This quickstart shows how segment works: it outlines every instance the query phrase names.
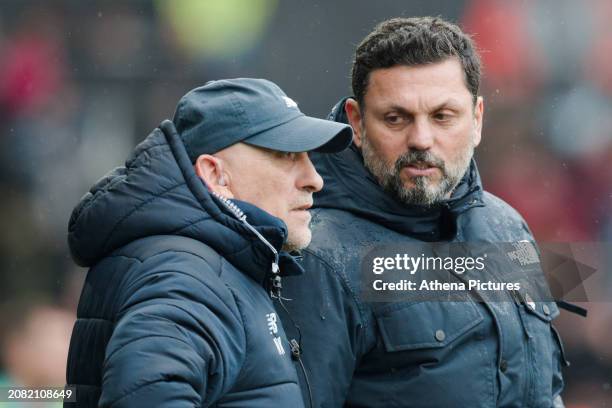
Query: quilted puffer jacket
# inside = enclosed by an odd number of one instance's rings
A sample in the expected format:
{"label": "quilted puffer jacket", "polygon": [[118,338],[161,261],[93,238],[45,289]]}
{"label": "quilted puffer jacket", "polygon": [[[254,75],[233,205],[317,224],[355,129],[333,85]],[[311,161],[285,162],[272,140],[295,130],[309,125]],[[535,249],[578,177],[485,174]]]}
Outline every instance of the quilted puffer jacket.
{"label": "quilted puffer jacket", "polygon": [[218,199],[210,194],[202,181],[196,175],[182,143],[171,122],[166,121],[138,145],[124,167],[118,168],[95,185],[74,210],[69,224],[69,244],[74,261],[89,268],[78,308],[78,316],[72,335],[67,370],[67,383],[76,386],[76,402],[65,406],[142,407],[208,407],[302,407],[302,398],[288,343],[266,288],[272,276],[272,264],[277,261],[282,274],[298,274],[302,269],[292,257],[280,250],[287,236],[286,226],[282,221],[247,203],[235,201],[249,222],[280,255],[277,259],[269,246],[259,238]]}

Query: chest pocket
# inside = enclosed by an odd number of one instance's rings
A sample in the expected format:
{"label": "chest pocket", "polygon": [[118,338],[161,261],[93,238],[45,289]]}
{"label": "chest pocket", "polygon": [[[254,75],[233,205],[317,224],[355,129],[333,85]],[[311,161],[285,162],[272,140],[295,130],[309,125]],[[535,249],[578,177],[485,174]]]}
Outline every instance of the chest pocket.
{"label": "chest pocket", "polygon": [[484,320],[481,312],[471,299],[466,299],[465,301],[443,302],[437,301],[409,303],[403,303],[388,305],[378,311],[376,319],[384,347],[387,352],[392,352],[431,348],[442,348],[450,344],[480,324]]}
{"label": "chest pocket", "polygon": [[552,322],[560,313],[555,301],[545,301],[543,302],[523,302],[521,306],[525,312],[525,322],[524,326],[528,336],[532,337],[540,335],[540,331],[547,334],[550,330],[550,334],[553,344],[557,349],[557,353],[562,366],[570,366],[566,357],[560,334],[552,324]]}
{"label": "chest pocket", "polygon": [[[466,295],[464,300],[446,301],[429,301],[389,304],[374,312],[377,325],[378,337],[376,346],[368,355],[368,375],[375,377],[382,395],[392,394],[382,406],[406,407],[406,401],[413,401],[416,407],[489,407],[495,405],[495,372],[493,323],[484,306],[475,303]],[[449,390],[449,392],[431,392],[431,390]]]}
{"label": "chest pocket", "polygon": [[548,302],[533,302],[529,303],[524,301],[523,304],[527,312],[538,317],[541,320],[545,322],[549,322],[556,318],[560,313],[556,303],[552,301]]}
{"label": "chest pocket", "polygon": [[551,321],[557,317],[560,313],[555,301],[534,301],[529,294],[519,291],[515,291],[513,294],[517,301],[526,335],[530,338],[537,336],[539,332],[543,330],[543,326],[548,331],[551,324]]}

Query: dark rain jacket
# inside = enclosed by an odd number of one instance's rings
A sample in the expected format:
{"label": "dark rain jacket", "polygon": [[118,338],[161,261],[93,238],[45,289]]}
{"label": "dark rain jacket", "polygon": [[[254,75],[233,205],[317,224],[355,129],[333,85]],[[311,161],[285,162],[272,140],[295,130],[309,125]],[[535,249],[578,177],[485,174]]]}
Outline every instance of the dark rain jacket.
{"label": "dark rain jacket", "polygon": [[[303,266],[307,273],[298,279],[285,279],[283,295],[294,300],[286,303],[292,317],[301,329],[303,358],[309,378],[316,407],[536,407],[551,407],[563,388],[561,368],[565,363],[559,337],[550,322],[560,313],[555,302],[536,302],[534,309],[509,293],[504,302],[478,302],[471,298],[460,302],[415,301],[378,303],[365,301],[362,296],[360,264],[367,246],[423,242],[514,242],[533,239],[522,217],[505,202],[483,190],[474,161],[450,199],[439,206],[427,209],[403,205],[384,192],[364,166],[360,152],[353,146],[338,154],[313,156],[313,162],[326,183],[324,189],[316,195],[312,221],[313,241],[304,254]],[[342,101],[331,113],[334,120],[346,122]]]}
{"label": "dark rain jacket", "polygon": [[[180,139],[171,123],[166,121],[138,145],[126,164],[97,183],[75,208],[69,225],[69,243],[72,255],[78,264],[90,267],[80,300],[68,356],[67,383],[76,386],[77,406],[132,407],[191,407],[198,406],[233,407],[302,407],[302,398],[288,343],[265,287],[275,258],[271,250],[209,193],[203,182],[196,175]],[[247,203],[236,202],[252,225],[279,251],[286,237],[286,226],[282,221]],[[280,253],[280,273],[299,273],[301,268],[289,254]]]}

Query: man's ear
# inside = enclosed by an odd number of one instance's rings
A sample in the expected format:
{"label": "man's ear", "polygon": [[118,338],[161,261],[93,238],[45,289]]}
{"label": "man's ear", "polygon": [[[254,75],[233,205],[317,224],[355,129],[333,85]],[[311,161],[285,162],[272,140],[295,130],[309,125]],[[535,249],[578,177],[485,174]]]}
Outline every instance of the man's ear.
{"label": "man's ear", "polygon": [[361,147],[362,141],[362,120],[363,120],[360,109],[359,104],[354,98],[347,99],[344,107],[346,112],[349,123],[353,130],[353,142],[357,147]]}
{"label": "man's ear", "polygon": [[478,96],[474,110],[475,131],[474,136],[474,146],[478,146],[481,141],[482,129],[483,124],[484,106],[484,101],[482,96]]}
{"label": "man's ear", "polygon": [[194,168],[197,176],[201,178],[210,190],[227,198],[235,198],[231,190],[230,176],[225,170],[223,160],[212,155],[204,154],[198,157],[194,165]]}

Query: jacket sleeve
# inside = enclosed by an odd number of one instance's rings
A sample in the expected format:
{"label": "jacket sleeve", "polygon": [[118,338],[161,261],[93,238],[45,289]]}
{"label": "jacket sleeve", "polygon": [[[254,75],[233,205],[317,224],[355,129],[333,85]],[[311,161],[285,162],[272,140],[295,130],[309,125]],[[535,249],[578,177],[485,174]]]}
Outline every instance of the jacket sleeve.
{"label": "jacket sleeve", "polygon": [[122,312],[107,346],[103,367],[102,392],[99,405],[105,407],[160,406],[177,407],[208,406],[220,397],[233,383],[240,369],[245,349],[245,334],[238,308],[230,291],[207,262],[193,254],[171,252],[157,255],[147,260],[141,265],[138,279],[125,289],[126,296],[123,300]]}
{"label": "jacket sleeve", "polygon": [[[359,306],[347,280],[323,259],[306,249],[303,260],[304,275],[297,277],[286,277],[283,281],[283,296],[292,299],[284,302],[290,315],[279,307],[277,309],[289,338],[302,339],[302,358],[313,395],[313,406],[343,406],[348,392],[357,362],[363,352],[363,338],[365,327]],[[297,369],[301,384],[304,398],[308,398],[308,391],[301,369],[298,365]],[[307,399],[304,405],[309,406]]]}

